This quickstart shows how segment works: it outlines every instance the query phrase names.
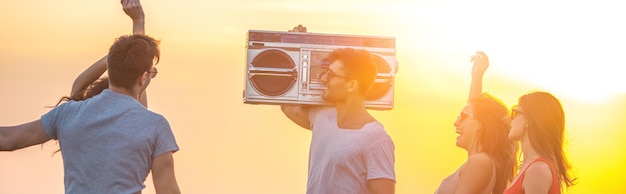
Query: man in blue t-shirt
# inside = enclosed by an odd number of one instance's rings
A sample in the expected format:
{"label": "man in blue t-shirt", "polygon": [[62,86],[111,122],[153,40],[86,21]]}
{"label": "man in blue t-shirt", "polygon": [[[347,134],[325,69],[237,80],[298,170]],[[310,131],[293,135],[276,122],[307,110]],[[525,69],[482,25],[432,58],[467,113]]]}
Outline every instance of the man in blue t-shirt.
{"label": "man in blue t-shirt", "polygon": [[180,193],[175,177],[172,154],[179,149],[168,122],[163,116],[146,109],[138,100],[156,74],[155,64],[158,63],[160,53],[157,41],[149,36],[136,34],[119,37],[111,47],[108,56],[108,65],[109,87],[100,94],[83,101],[71,101],[64,103],[45,114],[38,120],[11,127],[0,127],[0,151],[11,151],[46,142],[58,138],[63,157],[66,193],[141,193],[147,175],[151,170],[156,193]]}

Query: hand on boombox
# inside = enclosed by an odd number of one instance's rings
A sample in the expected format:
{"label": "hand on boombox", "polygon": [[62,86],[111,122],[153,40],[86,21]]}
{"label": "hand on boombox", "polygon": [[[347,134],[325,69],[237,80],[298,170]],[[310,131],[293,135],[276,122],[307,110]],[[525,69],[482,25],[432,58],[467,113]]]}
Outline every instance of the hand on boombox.
{"label": "hand on boombox", "polygon": [[291,30],[288,30],[288,32],[307,32],[307,28],[303,26],[300,23],[299,25],[295,27]]}

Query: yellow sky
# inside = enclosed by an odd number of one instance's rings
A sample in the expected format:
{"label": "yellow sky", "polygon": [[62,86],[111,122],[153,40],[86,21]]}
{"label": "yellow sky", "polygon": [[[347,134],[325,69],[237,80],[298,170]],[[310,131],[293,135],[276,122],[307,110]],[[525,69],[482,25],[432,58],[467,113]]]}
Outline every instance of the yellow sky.
{"label": "yellow sky", "polygon": [[[599,2],[593,4],[531,1],[515,4],[485,1],[468,2],[387,0],[383,1],[288,1],[284,0],[220,2],[194,0],[190,1],[144,1],[147,33],[161,40],[162,56],[158,75],[149,88],[149,108],[168,118],[181,149],[175,156],[177,178],[182,191],[188,193],[305,193],[310,132],[299,128],[284,117],[277,106],[242,104],[242,97],[245,55],[245,37],[248,30],[287,30],[298,24],[304,24],[312,32],[343,34],[396,36],[399,71],[396,78],[395,107],[392,111],[371,111],[385,126],[396,146],[397,193],[432,193],[442,179],[455,171],[465,159],[465,152],[454,144],[456,136],[452,123],[463,106],[468,91],[470,68],[469,58],[475,50],[485,50],[493,63],[485,77],[485,90],[500,98],[509,106],[514,105],[519,96],[532,90],[548,90],[561,99],[566,112],[570,159],[579,177],[579,184],[571,189],[572,193],[626,193],[621,185],[626,179],[619,175],[626,172],[625,134],[626,79],[621,68],[626,61],[622,56],[626,53],[626,30],[619,25],[626,16],[618,4]],[[33,120],[48,111],[45,106],[54,105],[60,97],[68,94],[73,80],[81,71],[106,53],[114,38],[131,32],[131,22],[123,13],[118,1],[2,1],[0,9],[0,125],[15,125]],[[63,185],[61,155],[50,156],[57,147],[53,141],[45,144],[10,153],[0,153],[0,193],[63,193]],[[148,177],[145,193],[153,193],[152,183]]]}

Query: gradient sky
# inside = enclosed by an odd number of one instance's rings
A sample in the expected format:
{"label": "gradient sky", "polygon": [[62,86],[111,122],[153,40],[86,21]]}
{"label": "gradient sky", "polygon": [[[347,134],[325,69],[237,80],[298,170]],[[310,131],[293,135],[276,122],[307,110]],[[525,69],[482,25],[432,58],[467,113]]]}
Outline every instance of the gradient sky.
{"label": "gradient sky", "polygon": [[[310,132],[299,128],[284,117],[278,106],[242,104],[246,35],[249,29],[285,31],[301,23],[311,32],[341,34],[396,36],[399,71],[396,78],[395,107],[392,111],[370,111],[386,128],[396,145],[397,193],[432,193],[444,178],[455,171],[465,161],[466,153],[455,145],[456,134],[452,123],[465,103],[470,79],[471,64],[469,58],[475,50],[483,50],[490,56],[491,66],[485,76],[484,90],[500,98],[509,106],[515,105],[517,98],[530,91],[541,90],[551,92],[560,99],[566,112],[567,148],[579,184],[571,188],[571,193],[625,193],[626,154],[625,150],[626,84],[623,67],[626,62],[626,30],[622,26],[626,13],[617,2],[572,3],[568,1],[503,3],[499,1],[428,1],[388,0],[382,1],[344,0],[291,1],[281,0],[254,1],[250,0],[213,2],[201,0],[179,1],[144,1],[146,33],[161,40],[162,56],[158,75],[148,89],[150,109],[165,116],[169,120],[181,150],[174,154],[176,173],[181,190],[186,193],[228,193],[239,194],[258,193],[289,194],[305,192]],[[74,78],[87,67],[105,54],[115,37],[132,32],[131,22],[123,12],[118,1],[64,1],[1,1],[0,10],[0,126],[15,125],[37,119],[62,96],[68,95]],[[0,153],[0,193],[63,193],[63,171],[61,154],[51,155],[59,147],[52,142],[9,153]],[[152,182],[148,176],[144,193],[154,193]]]}

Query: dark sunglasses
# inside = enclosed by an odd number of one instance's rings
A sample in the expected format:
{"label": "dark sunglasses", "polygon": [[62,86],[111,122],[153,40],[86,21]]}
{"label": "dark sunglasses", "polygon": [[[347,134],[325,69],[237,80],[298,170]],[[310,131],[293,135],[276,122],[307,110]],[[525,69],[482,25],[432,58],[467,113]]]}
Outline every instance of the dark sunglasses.
{"label": "dark sunglasses", "polygon": [[513,108],[511,112],[511,120],[512,120],[519,115],[523,115],[526,113],[516,108]]}
{"label": "dark sunglasses", "polygon": [[146,72],[150,73],[150,77],[153,78],[155,78],[158,72],[157,68],[155,67],[151,70]]}
{"label": "dark sunglasses", "polygon": [[323,71],[318,75],[320,79],[321,78],[325,76],[326,76],[330,79],[334,77],[345,78],[343,79],[347,79],[349,78],[343,75],[339,75],[334,72],[328,68],[325,68],[324,71]]}
{"label": "dark sunglasses", "polygon": [[471,113],[462,112],[458,115],[457,120],[457,122],[461,122],[468,118],[474,118],[474,115]]}

